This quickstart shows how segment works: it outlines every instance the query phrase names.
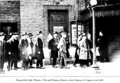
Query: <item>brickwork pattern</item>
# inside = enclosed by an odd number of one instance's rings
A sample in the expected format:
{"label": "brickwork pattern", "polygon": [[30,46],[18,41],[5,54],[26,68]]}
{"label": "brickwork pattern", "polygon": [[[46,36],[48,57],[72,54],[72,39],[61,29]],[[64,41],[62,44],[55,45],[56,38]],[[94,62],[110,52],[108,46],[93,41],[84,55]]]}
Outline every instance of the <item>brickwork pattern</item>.
{"label": "brickwork pattern", "polygon": [[[49,6],[48,7],[48,8],[45,7],[45,5],[55,6],[56,6],[55,0],[21,0],[21,32],[24,31],[33,33],[35,39],[36,35],[36,32],[41,30],[42,32],[43,30],[43,35],[44,35],[43,39],[44,43],[44,47],[48,46],[47,45],[46,38],[47,40],[48,29],[47,14],[47,10],[44,9],[50,9],[49,8]],[[61,2],[59,2],[59,6],[60,4],[61,6],[57,8],[56,7],[52,7],[50,8],[57,9],[62,9],[61,7],[62,5],[71,7],[72,8],[68,8],[69,12],[69,21],[75,20],[74,19],[75,17],[77,12],[76,11],[76,0],[56,0]]]}

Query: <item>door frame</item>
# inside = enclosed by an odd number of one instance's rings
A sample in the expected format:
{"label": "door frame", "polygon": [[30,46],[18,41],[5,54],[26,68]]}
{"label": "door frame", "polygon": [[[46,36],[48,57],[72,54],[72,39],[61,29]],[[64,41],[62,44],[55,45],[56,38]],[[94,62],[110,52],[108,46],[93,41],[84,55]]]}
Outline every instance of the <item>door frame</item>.
{"label": "door frame", "polygon": [[[46,47],[48,47],[48,45],[47,41],[46,41],[49,33],[48,32],[48,10],[68,10],[68,21],[69,19],[68,26],[69,30],[70,30],[70,21],[71,21],[74,19],[70,17],[73,15],[72,9],[72,5],[43,5],[43,19],[44,23],[43,21],[44,25],[42,25],[43,28],[42,29],[44,37],[43,40],[45,48]],[[70,40],[71,40],[70,36],[69,39]],[[69,32],[68,30],[69,33],[70,35],[70,31]]]}

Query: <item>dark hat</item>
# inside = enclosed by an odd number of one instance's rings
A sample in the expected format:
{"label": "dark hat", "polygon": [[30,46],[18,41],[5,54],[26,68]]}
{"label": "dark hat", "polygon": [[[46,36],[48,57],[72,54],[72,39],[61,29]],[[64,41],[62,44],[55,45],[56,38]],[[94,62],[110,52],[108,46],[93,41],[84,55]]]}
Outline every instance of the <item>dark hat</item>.
{"label": "dark hat", "polygon": [[38,31],[37,34],[37,35],[42,34],[42,31]]}
{"label": "dark hat", "polygon": [[54,34],[58,34],[57,30],[56,32],[52,33]]}
{"label": "dark hat", "polygon": [[41,32],[43,31],[39,31],[39,34],[43,33]]}
{"label": "dark hat", "polygon": [[29,36],[33,36],[33,34],[32,33],[28,33]]}

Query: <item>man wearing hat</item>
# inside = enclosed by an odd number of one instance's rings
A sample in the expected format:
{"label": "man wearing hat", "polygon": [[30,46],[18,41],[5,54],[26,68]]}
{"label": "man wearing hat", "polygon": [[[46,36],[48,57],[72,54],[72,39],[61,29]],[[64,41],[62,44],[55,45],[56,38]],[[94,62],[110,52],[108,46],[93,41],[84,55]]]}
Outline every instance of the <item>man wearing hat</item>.
{"label": "man wearing hat", "polygon": [[4,50],[4,45],[5,41],[4,43],[4,37],[5,37],[3,33],[0,33],[0,73],[4,73],[5,71],[3,69],[4,65],[5,53],[4,55],[5,48]]}
{"label": "man wearing hat", "polygon": [[53,60],[52,65],[53,68],[57,68],[56,63],[58,55],[58,48],[57,47],[58,43],[57,34],[59,33],[56,32],[54,33],[53,34],[53,38],[50,40],[48,44],[49,48],[50,50],[51,48],[51,58],[53,59],[52,62]]}
{"label": "man wearing hat", "polygon": [[[65,64],[65,68],[69,68],[67,66],[67,57],[66,52],[67,54],[66,45],[66,39],[67,35],[66,32],[62,31],[64,32],[61,32],[62,37],[61,38],[58,44],[57,48],[59,49],[60,57],[60,68],[63,68],[64,66]],[[63,64],[64,62],[64,65]]]}
{"label": "man wearing hat", "polygon": [[19,47],[18,49],[19,42],[17,33],[12,33],[12,34],[11,38],[7,41],[8,43],[8,54],[9,58],[8,65],[8,70],[12,69],[12,68],[14,64],[14,70],[17,70],[18,66],[17,65],[18,60],[20,59],[19,52]]}
{"label": "man wearing hat", "polygon": [[36,68],[39,68],[44,69],[43,64],[44,55],[43,50],[43,46],[42,35],[42,31],[38,31],[40,32],[37,34],[37,37],[35,47],[35,57],[37,60]]}

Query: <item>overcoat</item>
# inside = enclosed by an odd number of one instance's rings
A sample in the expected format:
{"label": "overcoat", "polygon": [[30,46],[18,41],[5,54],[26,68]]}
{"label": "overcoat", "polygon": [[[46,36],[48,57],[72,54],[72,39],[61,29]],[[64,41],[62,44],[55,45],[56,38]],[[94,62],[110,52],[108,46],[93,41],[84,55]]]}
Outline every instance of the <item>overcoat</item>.
{"label": "overcoat", "polygon": [[27,39],[21,39],[19,46],[21,54],[21,58],[24,62],[25,61],[29,60],[28,47],[29,45],[27,44],[29,44]]}
{"label": "overcoat", "polygon": [[20,60],[20,57],[19,52],[20,52],[18,47],[19,43],[19,41],[17,40],[13,40],[15,41],[12,41],[8,43],[8,53],[10,53],[12,54],[8,54],[10,60],[12,61],[16,61]]}
{"label": "overcoat", "polygon": [[49,48],[50,50],[51,48],[51,58],[57,58],[58,57],[58,53],[57,42],[55,38],[51,39],[49,42],[49,46],[48,44]]}
{"label": "overcoat", "polygon": [[82,40],[80,41],[79,50],[79,59],[82,60],[87,60],[92,58],[90,52],[90,47],[88,43],[87,38],[86,40]]}
{"label": "overcoat", "polygon": [[37,39],[37,43],[35,45],[35,57],[37,60],[41,60],[44,59],[43,47],[43,43],[41,39],[41,38],[38,37]]}

